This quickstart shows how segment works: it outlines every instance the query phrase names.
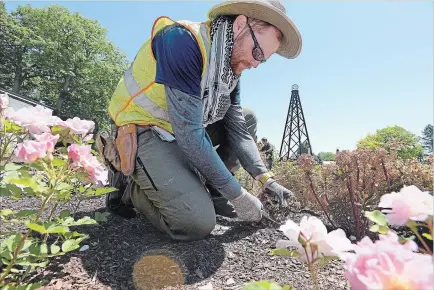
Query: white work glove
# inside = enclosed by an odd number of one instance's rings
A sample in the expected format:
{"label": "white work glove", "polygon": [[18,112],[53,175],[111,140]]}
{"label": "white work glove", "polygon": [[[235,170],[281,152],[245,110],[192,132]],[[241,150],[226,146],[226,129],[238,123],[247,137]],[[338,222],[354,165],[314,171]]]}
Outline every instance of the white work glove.
{"label": "white work glove", "polygon": [[280,206],[282,206],[287,207],[288,205],[286,201],[286,199],[291,197],[294,195],[291,191],[277,183],[274,179],[270,178],[270,180],[269,178],[265,184],[264,183],[263,190],[267,193],[273,195],[278,202]]}
{"label": "white work glove", "polygon": [[235,199],[230,201],[234,207],[237,214],[240,219],[246,221],[260,221],[262,218],[262,208],[263,210],[262,204],[259,199],[248,192],[242,187],[242,192],[241,196],[240,196]]}

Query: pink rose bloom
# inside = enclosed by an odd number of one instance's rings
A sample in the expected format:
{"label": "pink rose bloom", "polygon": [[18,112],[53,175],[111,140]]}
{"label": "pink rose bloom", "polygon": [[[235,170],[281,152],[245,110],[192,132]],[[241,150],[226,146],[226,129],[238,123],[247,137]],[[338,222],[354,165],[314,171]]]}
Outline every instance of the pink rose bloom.
{"label": "pink rose bloom", "polygon": [[91,152],[91,145],[85,145],[71,144],[67,149],[68,153],[68,157],[73,161],[71,165],[72,169],[80,168],[80,167],[86,170],[89,175],[89,178],[95,183],[100,183],[105,185],[107,181],[108,173],[104,167]]}
{"label": "pink rose bloom", "polygon": [[45,157],[47,152],[46,149],[46,145],[45,143],[32,140],[27,140],[22,143],[18,144],[16,149],[15,150],[16,161],[21,162],[29,163],[34,162],[41,158]]}
{"label": "pink rose bloom", "polygon": [[25,107],[20,109],[7,117],[13,121],[17,124],[29,130],[30,134],[39,134],[51,131],[50,126],[59,125],[62,121],[61,119],[57,117],[52,115],[52,110],[38,105],[34,107]]}
{"label": "pink rose bloom", "polygon": [[351,285],[352,289],[362,290],[375,289],[403,290],[410,289],[433,289],[434,277],[434,272],[432,256],[415,253],[417,245],[412,241],[400,245],[398,237],[394,232],[389,231],[387,235],[380,235],[380,239],[374,243],[367,237],[363,238],[355,247],[355,254],[347,254],[345,260],[346,276]]}
{"label": "pink rose bloom", "polygon": [[67,148],[68,156],[71,160],[75,162],[79,162],[83,159],[87,158],[88,155],[91,155],[91,146],[89,145],[84,145],[72,144]]}
{"label": "pink rose bloom", "polygon": [[9,105],[9,96],[6,94],[0,94],[0,111],[7,108]]}
{"label": "pink rose bloom", "polygon": [[392,193],[383,195],[380,200],[379,207],[384,209],[381,211],[386,214],[386,217],[389,224],[401,226],[405,225],[410,219],[416,221],[426,221],[429,216],[433,214],[433,196],[426,192],[420,191],[415,185],[403,187],[399,193],[392,192]]}
{"label": "pink rose bloom", "polygon": [[95,124],[93,121],[83,120],[77,117],[72,118],[74,119],[66,119],[68,120],[62,122],[61,126],[65,127],[70,129],[70,133],[74,134],[83,135],[88,133],[94,130]]}
{"label": "pink rose bloom", "polygon": [[48,152],[53,152],[56,143],[60,136],[58,135],[53,136],[52,134],[48,133],[44,133],[40,135],[34,135],[35,140],[27,140],[22,143],[18,144],[15,153],[16,157],[19,162],[24,162],[28,163],[37,161],[38,159],[46,157]]}
{"label": "pink rose bloom", "polygon": [[[326,228],[320,219],[313,216],[310,217],[304,216],[301,221],[299,226],[291,220],[289,220],[279,228],[290,240],[279,240],[276,245],[277,248],[295,247],[299,253],[300,257],[303,262],[311,262],[317,258],[325,256],[342,256],[347,251],[352,250],[354,246],[346,236],[342,229],[338,229],[328,233]],[[300,239],[306,241],[308,245],[305,250],[299,240]]]}
{"label": "pink rose bloom", "polygon": [[41,143],[45,143],[46,148],[46,152],[53,152],[55,147],[55,145],[60,137],[60,135],[54,135],[54,136],[50,133],[43,133],[39,135],[34,135],[35,139]]}

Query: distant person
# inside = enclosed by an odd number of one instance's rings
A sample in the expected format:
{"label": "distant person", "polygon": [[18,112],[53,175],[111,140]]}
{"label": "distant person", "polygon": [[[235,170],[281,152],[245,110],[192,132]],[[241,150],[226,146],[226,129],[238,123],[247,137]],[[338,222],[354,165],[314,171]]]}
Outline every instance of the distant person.
{"label": "distant person", "polygon": [[[277,183],[262,161],[253,137],[256,133],[257,122],[253,112],[241,106],[240,97],[240,77],[245,70],[256,68],[276,54],[288,59],[297,57],[301,49],[301,37],[296,27],[288,17],[280,0],[231,0],[215,5],[209,12],[205,22],[174,21],[166,17],[159,17],[150,30],[151,36],[141,47],[129,69],[124,73],[110,101],[108,111],[112,121],[116,124],[115,135],[120,159],[104,154],[107,160],[115,161],[109,176],[109,185],[120,190],[108,194],[106,207],[123,216],[130,205],[143,215],[157,228],[174,240],[191,240],[202,239],[214,229],[216,222],[216,214],[248,221],[259,221],[262,217],[263,207],[259,199],[243,188],[234,176],[236,169],[241,166],[256,180],[261,184],[263,191],[281,198],[292,195],[290,191]],[[110,139],[100,140],[100,144],[110,147]]]}
{"label": "distant person", "polygon": [[270,170],[272,169],[274,156],[274,147],[272,144],[268,142],[267,137],[266,139],[265,137],[261,139],[263,145],[261,149],[261,152],[265,153],[266,165],[267,169]]}

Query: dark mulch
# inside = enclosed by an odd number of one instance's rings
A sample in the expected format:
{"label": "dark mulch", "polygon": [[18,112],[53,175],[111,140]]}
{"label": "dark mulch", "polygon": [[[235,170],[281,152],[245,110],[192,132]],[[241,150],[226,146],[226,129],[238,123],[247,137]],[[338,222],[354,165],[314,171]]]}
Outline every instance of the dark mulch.
{"label": "dark mulch", "polygon": [[[96,226],[85,226],[76,230],[87,234],[91,237],[81,244],[91,247],[82,253],[77,251],[52,261],[48,268],[40,271],[34,279],[52,281],[45,289],[134,289],[132,278],[133,264],[146,253],[155,252],[167,252],[176,257],[182,265],[185,276],[185,285],[171,289],[195,289],[210,282],[215,289],[241,289],[243,284],[253,280],[270,279],[282,284],[290,284],[296,289],[313,289],[313,284],[307,268],[294,258],[273,256],[269,255],[277,240],[285,237],[277,230],[278,225],[268,222],[253,224],[219,217],[217,226],[210,236],[203,240],[191,242],[177,242],[169,240],[166,236],[155,229],[144,218],[139,216],[129,221],[110,214],[108,221]],[[319,278],[321,289],[349,289],[344,278],[342,265],[338,262],[333,262],[321,271]],[[104,211],[104,203],[103,198],[81,203],[78,217]],[[35,200],[28,200],[15,201],[0,197],[0,208],[24,209],[35,207]],[[301,219],[302,214],[293,214],[289,217],[297,222]]]}

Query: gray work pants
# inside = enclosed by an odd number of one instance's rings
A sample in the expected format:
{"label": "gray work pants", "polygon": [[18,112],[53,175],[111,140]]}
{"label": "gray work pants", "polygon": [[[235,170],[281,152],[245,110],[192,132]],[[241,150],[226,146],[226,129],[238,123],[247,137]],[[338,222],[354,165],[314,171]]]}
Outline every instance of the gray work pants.
{"label": "gray work pants", "polygon": [[[175,141],[170,143],[163,141],[149,129],[138,128],[138,145],[135,171],[131,177],[127,189],[132,203],[138,212],[143,215],[157,228],[175,240],[195,240],[204,238],[214,229],[216,222],[216,213],[228,216],[237,216],[230,202],[209,185],[204,185]],[[221,121],[207,127],[207,132],[213,142],[213,146],[220,145],[217,152],[228,169],[233,173],[240,168],[240,164],[225,138],[225,130]],[[250,133],[255,139],[257,124],[256,118],[251,110],[244,109],[243,113]]]}

